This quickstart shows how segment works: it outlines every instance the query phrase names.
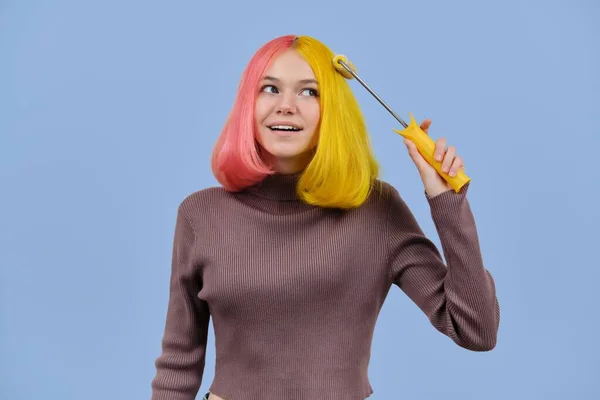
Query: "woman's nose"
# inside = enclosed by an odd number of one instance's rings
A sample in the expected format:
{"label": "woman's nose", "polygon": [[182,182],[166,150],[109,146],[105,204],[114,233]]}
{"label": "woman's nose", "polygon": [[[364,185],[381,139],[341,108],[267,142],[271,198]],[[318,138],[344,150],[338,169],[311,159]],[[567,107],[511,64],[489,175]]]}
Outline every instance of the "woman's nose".
{"label": "woman's nose", "polygon": [[297,109],[294,96],[286,95],[285,95],[281,97],[281,101],[279,103],[277,107],[277,111],[283,113],[289,114],[290,113],[295,113]]}

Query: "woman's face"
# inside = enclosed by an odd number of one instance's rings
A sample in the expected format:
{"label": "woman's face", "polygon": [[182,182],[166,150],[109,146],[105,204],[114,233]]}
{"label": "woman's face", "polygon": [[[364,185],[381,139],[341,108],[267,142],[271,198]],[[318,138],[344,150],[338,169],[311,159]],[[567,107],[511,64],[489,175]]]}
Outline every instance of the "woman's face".
{"label": "woman's face", "polygon": [[255,119],[258,135],[257,139],[262,148],[266,161],[275,165],[276,170],[280,173],[292,173],[300,171],[305,168],[312,156],[312,150],[316,147],[320,114],[319,93],[316,79],[310,65],[294,50],[288,50],[274,60],[262,79],[255,109]]}

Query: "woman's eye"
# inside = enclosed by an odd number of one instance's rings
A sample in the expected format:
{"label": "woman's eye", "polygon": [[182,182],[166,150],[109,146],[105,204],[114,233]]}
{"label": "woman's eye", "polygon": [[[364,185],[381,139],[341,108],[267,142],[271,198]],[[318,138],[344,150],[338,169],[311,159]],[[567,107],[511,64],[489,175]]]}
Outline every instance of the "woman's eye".
{"label": "woman's eye", "polygon": [[318,96],[318,94],[316,90],[314,89],[305,89],[302,93],[307,95],[310,96]]}
{"label": "woman's eye", "polygon": [[277,89],[272,85],[265,85],[262,90],[263,92],[272,93],[277,93]]}

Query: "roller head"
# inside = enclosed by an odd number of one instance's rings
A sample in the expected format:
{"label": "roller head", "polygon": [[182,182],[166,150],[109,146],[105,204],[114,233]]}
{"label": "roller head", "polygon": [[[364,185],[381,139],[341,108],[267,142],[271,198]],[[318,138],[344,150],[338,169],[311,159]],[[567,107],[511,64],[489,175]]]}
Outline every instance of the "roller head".
{"label": "roller head", "polygon": [[342,61],[348,66],[352,69],[352,71],[356,72],[356,68],[355,67],[348,59],[345,55],[339,54],[333,58],[333,64],[336,70],[343,76],[347,79],[353,79],[353,75],[341,64],[340,65],[339,61]]}

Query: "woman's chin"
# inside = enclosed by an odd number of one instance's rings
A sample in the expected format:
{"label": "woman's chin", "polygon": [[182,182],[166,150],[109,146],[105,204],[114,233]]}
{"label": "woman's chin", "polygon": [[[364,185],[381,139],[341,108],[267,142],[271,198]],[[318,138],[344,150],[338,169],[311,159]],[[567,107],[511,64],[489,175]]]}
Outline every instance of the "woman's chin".
{"label": "woman's chin", "polygon": [[273,165],[277,171],[287,173],[302,171],[310,161],[312,154],[310,150],[302,148],[300,149],[296,148],[292,149],[283,149],[279,148],[277,149],[271,149],[265,157],[268,164]]}
{"label": "woman's chin", "polygon": [[273,157],[277,159],[290,160],[297,158],[304,158],[306,153],[307,153],[307,149],[303,147],[293,146],[280,145],[278,146],[274,146],[271,148],[267,149],[268,153]]}

